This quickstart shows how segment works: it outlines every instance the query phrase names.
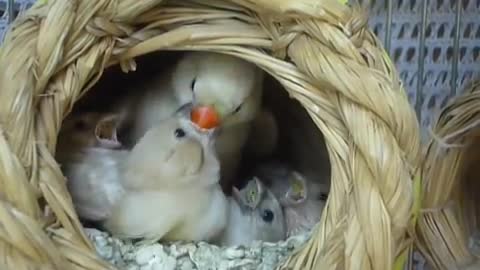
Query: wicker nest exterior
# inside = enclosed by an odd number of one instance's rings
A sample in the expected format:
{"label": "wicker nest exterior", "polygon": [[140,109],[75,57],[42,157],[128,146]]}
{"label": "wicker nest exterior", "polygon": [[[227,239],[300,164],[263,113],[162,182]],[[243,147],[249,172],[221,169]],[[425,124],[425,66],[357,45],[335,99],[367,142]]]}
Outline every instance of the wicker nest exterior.
{"label": "wicker nest exterior", "polygon": [[474,254],[473,242],[478,241],[478,217],[480,212],[478,195],[480,191],[478,167],[480,160],[480,135],[479,131],[480,111],[480,81],[472,83],[464,93],[452,99],[442,110],[431,132],[432,138],[426,148],[422,176],[424,183],[423,188],[422,209],[418,222],[418,246],[434,269],[444,270],[455,269],[480,269],[479,254]]}
{"label": "wicker nest exterior", "polygon": [[38,2],[22,16],[15,20],[0,50],[0,265],[0,269],[108,269],[112,267],[98,258],[83,231],[66,188],[65,179],[53,156],[58,132],[62,122],[77,100],[97,82],[106,67],[119,63],[124,71],[135,70],[134,57],[158,50],[206,50],[233,55],[255,63],[281,83],[292,98],[299,100],[324,135],[332,167],[331,192],[321,220],[309,242],[281,266],[293,269],[340,269],[385,270],[401,264],[413,242],[411,234],[414,224],[414,174],[418,162],[420,142],[418,122],[395,69],[380,43],[368,28],[366,14],[361,8],[348,6],[338,0],[182,0],[172,1],[150,0],[46,0]]}

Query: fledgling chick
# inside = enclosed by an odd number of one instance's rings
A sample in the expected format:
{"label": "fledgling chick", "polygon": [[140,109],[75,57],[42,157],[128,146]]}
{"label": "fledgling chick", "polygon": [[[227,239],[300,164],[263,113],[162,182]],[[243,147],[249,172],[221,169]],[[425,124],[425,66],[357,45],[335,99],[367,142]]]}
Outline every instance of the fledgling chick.
{"label": "fledgling chick", "polygon": [[281,206],[272,192],[262,184],[258,178],[254,177],[247,184],[243,189],[239,190],[233,186],[233,194],[229,201],[230,202],[229,215],[227,226],[219,240],[220,244],[226,246],[249,245],[256,240],[270,242],[275,242],[285,239],[286,233],[285,221]]}
{"label": "fledgling chick", "polygon": [[55,156],[58,162],[61,163],[68,160],[72,155],[72,153],[76,153],[82,149],[90,147],[94,147],[114,149],[121,148],[122,144],[117,140],[117,127],[121,121],[121,115],[108,113],[90,112],[85,112],[68,116],[63,122],[60,130],[58,136]]}
{"label": "fledgling chick", "polygon": [[148,241],[164,240],[169,241],[179,240],[192,241],[209,240],[217,236],[225,227],[227,220],[227,200],[219,185],[219,163],[214,150],[215,136],[215,130],[204,131],[199,129],[187,118],[177,116],[161,122],[148,130],[127,156],[122,166],[120,181],[126,192],[113,208],[111,214],[104,223],[104,227],[114,235],[121,238],[142,238]]}
{"label": "fledgling chick", "polygon": [[85,112],[68,116],[63,122],[59,133],[56,154],[57,161],[61,164],[62,170],[68,180],[67,185],[78,215],[83,219],[97,221],[105,218],[113,204],[122,193],[122,188],[118,185],[119,171],[119,161],[123,151],[119,151],[122,145],[117,138],[117,129],[122,119],[121,115],[107,113]]}
{"label": "fledgling chick", "polygon": [[72,154],[68,160],[62,164],[62,170],[67,179],[67,187],[71,196],[76,212],[81,219],[91,221],[104,221],[111,213],[112,208],[123,195],[125,191],[119,180],[122,177],[121,172],[124,159],[128,156],[128,151],[121,149],[111,149],[95,147],[89,147]]}
{"label": "fledgling chick", "polygon": [[207,129],[219,126],[220,129],[215,148],[221,164],[222,185],[228,193],[238,167],[241,156],[242,149],[247,139],[251,123],[260,109],[262,93],[263,72],[254,65],[238,58],[222,54],[207,52],[190,52],[185,54],[173,69],[148,84],[144,85],[146,95],[131,99],[134,125],[129,140],[135,142],[156,122],[169,116],[182,105],[192,104],[191,118],[199,127]]}
{"label": "fledgling chick", "polygon": [[257,167],[254,172],[269,186],[275,196],[277,197],[284,210],[287,229],[287,237],[311,230],[319,221],[326,203],[326,199],[328,192],[327,186],[312,181],[308,181],[302,174],[292,169],[284,163],[271,161],[267,163],[262,164]]}

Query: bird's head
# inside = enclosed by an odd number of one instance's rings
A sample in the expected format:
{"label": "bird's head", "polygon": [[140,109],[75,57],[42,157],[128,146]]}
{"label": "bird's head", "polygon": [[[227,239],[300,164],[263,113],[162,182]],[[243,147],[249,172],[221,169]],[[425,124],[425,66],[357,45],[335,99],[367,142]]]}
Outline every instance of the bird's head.
{"label": "bird's head", "polygon": [[219,163],[214,150],[214,142],[216,137],[217,129],[201,130],[187,118],[180,115],[176,115],[162,121],[147,131],[132,150],[128,159],[128,170],[130,175],[143,175],[142,180],[135,183],[130,183],[130,188],[150,188],[176,186],[188,184],[193,185],[197,184],[203,186],[217,183],[219,179]]}
{"label": "bird's head", "polygon": [[206,52],[189,52],[179,62],[173,72],[173,86],[177,99],[183,104],[191,103],[192,107],[191,112],[191,120],[200,127],[206,129],[219,126],[224,127],[248,122],[252,121],[259,110],[261,101],[262,94],[263,72],[255,65],[235,57],[221,54]]}
{"label": "bird's head", "polygon": [[255,174],[265,180],[273,193],[278,199],[280,203],[283,207],[292,207],[304,203],[307,198],[309,191],[306,179],[304,175],[293,169],[285,162],[273,161],[262,163],[262,164],[255,168]]}
{"label": "bird's head", "polygon": [[238,190],[235,186],[233,189],[233,199],[238,203],[244,222],[248,222],[255,239],[262,239],[266,241],[273,242],[283,240],[286,235],[286,227],[285,220],[282,208],[279,202],[272,192],[266,187],[263,184],[257,177],[253,177],[242,190]]}
{"label": "bird's head", "polygon": [[82,149],[92,147],[97,147],[113,149],[122,147],[122,145],[117,138],[117,129],[122,120],[122,115],[110,113],[88,112],[83,112],[70,115],[64,120],[58,135],[57,150],[56,156],[61,160],[64,155],[68,156],[77,149]]}

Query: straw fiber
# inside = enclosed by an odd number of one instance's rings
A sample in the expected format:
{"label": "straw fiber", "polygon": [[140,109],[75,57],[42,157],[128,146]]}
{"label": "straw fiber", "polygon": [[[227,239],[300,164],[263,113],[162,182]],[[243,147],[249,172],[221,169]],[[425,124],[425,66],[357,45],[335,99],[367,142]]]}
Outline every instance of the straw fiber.
{"label": "straw fiber", "polygon": [[413,177],[419,155],[419,128],[415,114],[408,101],[395,69],[380,43],[368,28],[366,14],[361,8],[348,6],[338,0],[183,0],[172,1],[150,0],[42,0],[14,21],[0,52],[0,269],[107,269],[111,267],[97,258],[83,232],[65,185],[65,179],[53,157],[57,133],[64,117],[71,111],[74,104],[99,78],[106,67],[117,64],[125,71],[135,70],[134,57],[158,50],[206,50],[233,55],[255,63],[280,82],[292,98],[299,100],[324,135],[332,167],[331,192],[321,221],[309,243],[282,265],[291,269],[338,269],[386,270],[392,268],[412,243],[414,192]]}
{"label": "straw fiber", "polygon": [[417,228],[419,246],[434,269],[480,269],[480,262],[470,248],[471,237],[478,233],[478,223],[477,218],[480,213],[478,197],[480,190],[478,166],[480,161],[480,82],[475,82],[465,93],[452,99],[442,111],[432,131],[432,139],[426,149],[422,175],[424,181],[422,205],[423,209],[419,218]]}

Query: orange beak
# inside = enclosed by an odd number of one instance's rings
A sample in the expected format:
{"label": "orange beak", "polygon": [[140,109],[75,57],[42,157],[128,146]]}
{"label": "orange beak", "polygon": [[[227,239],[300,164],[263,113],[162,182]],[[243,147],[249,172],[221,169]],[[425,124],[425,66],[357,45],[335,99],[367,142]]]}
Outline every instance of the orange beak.
{"label": "orange beak", "polygon": [[219,116],[215,109],[211,106],[197,106],[199,107],[194,107],[191,111],[191,121],[197,125],[199,127],[203,129],[209,129],[214,128],[219,126],[220,122]]}

